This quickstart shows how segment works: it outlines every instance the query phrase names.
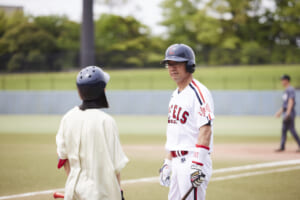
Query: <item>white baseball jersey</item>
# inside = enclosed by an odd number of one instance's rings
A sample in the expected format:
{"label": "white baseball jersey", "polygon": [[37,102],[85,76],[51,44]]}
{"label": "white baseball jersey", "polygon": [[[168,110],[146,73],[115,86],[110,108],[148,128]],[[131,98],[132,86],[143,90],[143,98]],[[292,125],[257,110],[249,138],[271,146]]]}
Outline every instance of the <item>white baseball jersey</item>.
{"label": "white baseball jersey", "polygon": [[[197,144],[200,127],[211,121],[211,130],[212,128],[212,122],[214,118],[214,106],[212,97],[208,89],[194,78],[191,83],[186,88],[180,92],[176,89],[173,93],[169,104],[169,108],[167,132],[167,141],[165,146],[167,151],[188,151],[188,154],[183,156],[180,155],[172,158],[172,171],[170,187],[168,198],[170,200],[181,200],[182,198],[192,185],[190,175],[190,169],[193,158],[193,153]],[[205,200],[207,186],[212,173],[212,164],[209,152],[203,159],[203,163],[202,172],[206,175],[204,180],[199,187],[195,188],[187,198],[187,200]],[[210,143],[210,151],[212,151],[212,146],[213,142],[212,133]]]}
{"label": "white baseball jersey", "polygon": [[62,159],[69,159],[71,169],[65,187],[65,200],[120,200],[121,198],[119,185],[116,176],[126,164],[128,160],[123,151],[120,143],[117,126],[113,118],[99,109],[88,109],[84,111],[80,110],[77,106],[68,112],[62,119],[59,130],[56,137],[57,149],[58,156]]}
{"label": "white baseball jersey", "polygon": [[[193,79],[191,83],[183,90],[179,93],[178,88],[173,92],[171,99],[169,103],[168,124],[167,129],[167,139],[165,147],[167,151],[181,150],[194,151],[198,139],[199,131],[200,127],[206,124],[211,120],[211,126],[214,118],[214,105],[213,100],[211,94],[207,88],[197,80]],[[210,151],[212,151],[213,138],[211,136]]]}

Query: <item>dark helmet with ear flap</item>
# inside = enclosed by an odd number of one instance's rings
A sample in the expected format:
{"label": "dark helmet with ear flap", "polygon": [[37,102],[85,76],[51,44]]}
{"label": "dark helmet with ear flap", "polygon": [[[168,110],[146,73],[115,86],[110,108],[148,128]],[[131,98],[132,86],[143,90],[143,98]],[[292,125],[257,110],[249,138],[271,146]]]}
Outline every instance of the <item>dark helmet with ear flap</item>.
{"label": "dark helmet with ear flap", "polygon": [[104,89],[110,78],[110,76],[100,68],[96,66],[89,66],[84,68],[78,73],[76,81],[77,87],[81,96],[82,100],[92,100],[96,99],[103,93]]}
{"label": "dark helmet with ear flap", "polygon": [[183,44],[174,44],[170,46],[169,46],[165,54],[165,59],[161,61],[161,63],[166,64],[167,61],[186,62],[186,68],[187,72],[192,73],[195,71],[195,67],[196,63],[195,60],[195,56],[194,52],[190,46]]}

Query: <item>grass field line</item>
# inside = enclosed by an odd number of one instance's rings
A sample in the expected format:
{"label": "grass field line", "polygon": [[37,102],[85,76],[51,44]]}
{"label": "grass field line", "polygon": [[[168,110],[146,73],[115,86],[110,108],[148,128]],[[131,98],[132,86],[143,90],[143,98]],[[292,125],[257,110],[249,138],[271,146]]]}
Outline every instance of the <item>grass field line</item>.
{"label": "grass field line", "polygon": [[291,160],[281,161],[271,162],[255,164],[241,166],[226,168],[219,169],[213,170],[213,174],[229,172],[242,171],[248,170],[259,169],[271,167],[276,167],[289,165],[300,164],[300,159],[296,159],[298,160]]}
{"label": "grass field line", "polygon": [[58,189],[54,189],[41,191],[33,192],[26,193],[13,195],[5,196],[0,197],[0,200],[13,199],[18,198],[31,197],[29,196],[44,195],[53,194],[55,192],[63,192],[64,190],[64,188],[60,188]]}
{"label": "grass field line", "polygon": [[[300,164],[300,159],[298,160],[293,160],[281,161],[264,163],[249,165],[242,166],[217,169],[213,171],[213,174],[219,173],[232,172],[250,170],[257,169],[261,169],[271,167],[276,167],[289,165]],[[213,178],[212,177],[211,182],[226,180],[234,179],[253,176],[255,175],[259,175],[275,173],[284,172],[295,170],[299,170],[300,166],[294,166],[292,167],[287,167],[283,168],[266,170],[253,172],[249,172],[232,175],[224,176]],[[5,196],[0,197],[0,200],[4,200],[11,199],[27,197],[31,196],[42,195],[51,194],[55,192],[59,192],[64,190],[64,188],[60,188],[58,189],[54,189],[42,191],[32,192],[20,194]],[[142,182],[148,183],[151,182],[157,182],[159,181],[159,177],[149,177],[147,178],[134,179],[126,180],[122,181],[122,184],[143,183]]]}
{"label": "grass field line", "polygon": [[254,172],[243,173],[234,175],[223,176],[221,177],[212,178],[211,181],[211,182],[227,180],[235,179],[240,178],[253,176],[258,175],[263,175],[268,174],[281,172],[285,172],[295,170],[300,170],[300,166],[295,166],[293,167],[289,167],[276,169],[266,170]]}

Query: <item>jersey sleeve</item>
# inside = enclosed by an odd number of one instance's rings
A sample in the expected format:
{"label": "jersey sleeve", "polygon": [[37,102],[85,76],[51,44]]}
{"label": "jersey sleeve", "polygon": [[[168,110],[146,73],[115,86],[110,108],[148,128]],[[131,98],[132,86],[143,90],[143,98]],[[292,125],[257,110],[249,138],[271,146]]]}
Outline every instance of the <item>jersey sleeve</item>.
{"label": "jersey sleeve", "polygon": [[291,88],[292,89],[290,89],[287,91],[288,97],[289,100],[290,98],[293,99],[295,99],[295,90]]}
{"label": "jersey sleeve", "polygon": [[62,119],[60,125],[58,132],[56,136],[57,153],[59,158],[62,159],[66,159],[68,158],[67,151],[65,143],[64,134],[64,123],[65,123],[64,119]]}
{"label": "jersey sleeve", "polygon": [[109,154],[114,167],[116,173],[118,173],[124,168],[128,161],[128,159],[125,154],[122,148],[119,138],[119,134],[117,126],[115,121],[111,118],[110,118],[105,121],[105,126],[107,145]]}
{"label": "jersey sleeve", "polygon": [[196,112],[194,114],[196,119],[197,125],[199,128],[204,125],[208,124],[210,122],[215,118],[213,110],[213,105],[212,98],[209,98],[209,95],[205,93],[204,93],[202,99],[201,103],[200,104],[197,100],[195,103]]}

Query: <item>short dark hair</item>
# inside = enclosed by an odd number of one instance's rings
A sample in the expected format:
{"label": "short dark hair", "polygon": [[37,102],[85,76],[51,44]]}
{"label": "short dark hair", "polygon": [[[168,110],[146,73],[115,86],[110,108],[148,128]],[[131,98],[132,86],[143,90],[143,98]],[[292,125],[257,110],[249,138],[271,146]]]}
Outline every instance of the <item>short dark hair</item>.
{"label": "short dark hair", "polygon": [[281,80],[286,80],[290,81],[291,79],[289,75],[285,74],[281,76]]}

